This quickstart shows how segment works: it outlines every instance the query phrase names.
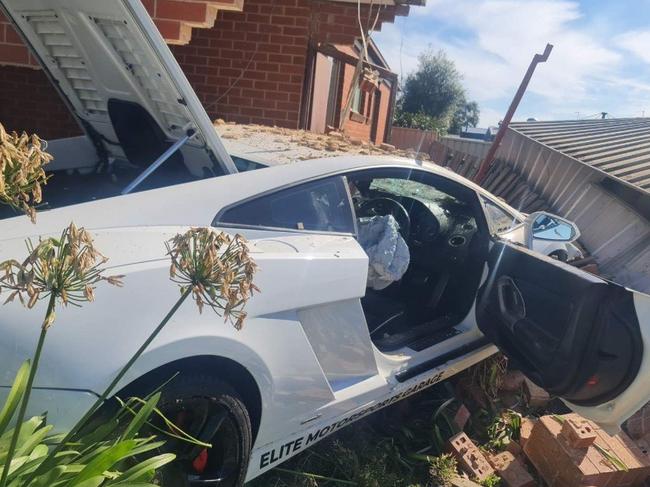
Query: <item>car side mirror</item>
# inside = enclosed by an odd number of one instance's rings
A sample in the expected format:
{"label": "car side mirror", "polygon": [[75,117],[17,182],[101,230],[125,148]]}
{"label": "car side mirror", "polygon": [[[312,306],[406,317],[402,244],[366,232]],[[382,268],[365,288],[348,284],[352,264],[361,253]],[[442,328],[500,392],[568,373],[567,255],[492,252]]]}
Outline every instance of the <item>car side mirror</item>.
{"label": "car side mirror", "polygon": [[580,231],[575,223],[547,212],[540,211],[531,214],[526,218],[525,225],[526,240],[528,248],[532,248],[533,239],[569,243],[578,239],[580,235]]}

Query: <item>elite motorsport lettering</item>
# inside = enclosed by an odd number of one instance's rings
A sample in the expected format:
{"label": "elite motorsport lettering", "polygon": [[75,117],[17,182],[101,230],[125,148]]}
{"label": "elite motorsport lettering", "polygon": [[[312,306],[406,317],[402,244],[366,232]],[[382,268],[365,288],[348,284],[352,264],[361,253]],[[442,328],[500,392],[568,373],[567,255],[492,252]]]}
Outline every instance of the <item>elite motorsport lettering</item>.
{"label": "elite motorsport lettering", "polygon": [[441,372],[401,392],[382,401],[357,412],[347,417],[329,425],[307,434],[297,439],[289,441],[278,448],[271,449],[260,456],[260,461],[259,468],[263,469],[293,454],[332,433],[344,426],[376,411],[383,408],[438,382],[442,379],[444,372]]}

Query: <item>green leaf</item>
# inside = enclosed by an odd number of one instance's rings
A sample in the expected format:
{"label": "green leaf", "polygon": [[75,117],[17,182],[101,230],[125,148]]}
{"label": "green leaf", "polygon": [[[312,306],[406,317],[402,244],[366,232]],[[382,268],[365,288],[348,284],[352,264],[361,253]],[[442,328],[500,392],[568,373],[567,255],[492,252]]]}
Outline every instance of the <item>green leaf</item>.
{"label": "green leaf", "polygon": [[66,466],[58,466],[53,468],[46,473],[40,476],[36,477],[32,483],[32,487],[49,487],[53,485],[60,477],[66,470]]}
{"label": "green leaf", "polygon": [[160,391],[151,397],[140,409],[127,427],[122,436],[122,440],[128,440],[135,437],[142,427],[151,416],[159,401],[161,396]]}
{"label": "green leaf", "polygon": [[39,428],[22,443],[16,450],[16,454],[21,455],[29,455],[33,449],[37,447],[44,439],[47,435],[53,428],[53,425],[46,425],[45,427]]}
{"label": "green leaf", "polygon": [[[33,417],[22,424],[17,444],[17,452],[22,450],[25,444],[32,436],[38,427],[43,423],[44,419],[43,417]],[[15,428],[13,428],[0,437],[0,463],[4,462],[7,456],[10,442]]]}
{"label": "green leaf", "polygon": [[73,481],[69,485],[69,487],[88,487],[83,483],[99,476],[101,476],[114,465],[125,457],[131,456],[133,449],[138,445],[134,439],[120,442],[105,450],[90,461]]}
{"label": "green leaf", "polygon": [[105,478],[103,475],[98,475],[80,482],[74,481],[70,485],[74,485],[78,487],[98,487],[104,482]]}
{"label": "green leaf", "polygon": [[156,470],[173,461],[177,457],[173,454],[168,454],[163,454],[150,458],[139,463],[130,468],[117,478],[115,482],[110,482],[108,485],[122,486],[128,483],[139,482],[146,480],[153,475]]}
{"label": "green leaf", "polygon": [[21,400],[24,395],[30,370],[30,361],[26,360],[20,367],[14,379],[14,381],[8,396],[2,409],[0,412],[0,435],[3,434]]}
{"label": "green leaf", "polygon": [[617,456],[612,452],[606,450],[597,444],[595,443],[592,445],[613,465],[618,469],[616,470],[628,472],[629,470],[628,466]]}
{"label": "green leaf", "polygon": [[8,479],[10,482],[14,479],[19,477],[35,469],[41,463],[43,458],[47,455],[48,451],[47,446],[43,445],[38,445],[31,453],[27,458],[26,456],[27,461],[25,462],[17,468],[13,468],[8,475]]}

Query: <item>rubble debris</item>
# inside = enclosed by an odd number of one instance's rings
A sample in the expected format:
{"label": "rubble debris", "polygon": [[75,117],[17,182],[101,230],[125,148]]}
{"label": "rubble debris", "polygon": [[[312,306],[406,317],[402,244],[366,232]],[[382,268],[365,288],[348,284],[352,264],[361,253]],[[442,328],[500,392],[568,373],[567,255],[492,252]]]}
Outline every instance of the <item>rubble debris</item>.
{"label": "rubble debris", "polygon": [[508,451],[505,451],[498,454],[487,457],[489,462],[497,473],[501,478],[506,487],[535,487],[535,482],[533,478],[527,470],[521,461]]}
{"label": "rubble debris", "polygon": [[533,383],[529,378],[525,378],[523,385],[524,390],[524,394],[528,405],[532,408],[543,408],[547,405],[550,400],[549,394],[542,388]]}
{"label": "rubble debris", "polygon": [[460,468],[464,470],[470,477],[482,481],[495,473],[493,469],[485,457],[479,449],[465,433],[459,433],[449,439],[448,444],[449,451],[456,457]]}
{"label": "rubble debris", "polygon": [[612,437],[606,433],[594,423],[588,422],[596,435],[593,443],[585,448],[571,448],[562,432],[566,420],[573,420],[577,424],[585,420],[576,414],[568,414],[563,416],[544,416],[535,423],[530,437],[524,447],[524,452],[537,471],[550,487],[560,486],[623,487],[641,485],[650,474],[650,461],[624,432]]}
{"label": "rubble debris", "polygon": [[254,149],[261,149],[255,152],[263,159],[283,164],[301,160],[352,154],[373,155],[384,155],[388,154],[403,157],[416,157],[429,162],[429,155],[423,153],[417,154],[413,151],[400,150],[389,144],[381,144],[377,146],[362,140],[351,138],[332,127],[328,127],[328,133],[320,134],[307,131],[273,126],[267,126],[252,124],[237,124],[233,122],[227,122],[222,119],[217,119],[212,123],[222,139],[241,142]]}

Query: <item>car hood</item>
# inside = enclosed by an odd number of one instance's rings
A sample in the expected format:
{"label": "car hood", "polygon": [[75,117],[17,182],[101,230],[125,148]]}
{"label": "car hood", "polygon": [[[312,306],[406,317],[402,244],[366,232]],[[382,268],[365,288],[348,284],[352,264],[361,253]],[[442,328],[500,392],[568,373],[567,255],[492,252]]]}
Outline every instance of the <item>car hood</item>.
{"label": "car hood", "polygon": [[[101,160],[108,161],[112,158],[131,160],[140,136],[144,141],[146,136],[161,140],[160,153],[191,131],[195,134],[187,146],[184,162],[195,176],[218,173],[235,173],[236,168],[218,136],[205,110],[140,0],[0,0],[1,9],[13,23],[95,146]],[[151,154],[146,153],[144,166],[153,162]],[[145,124],[149,133],[136,134]]]}

